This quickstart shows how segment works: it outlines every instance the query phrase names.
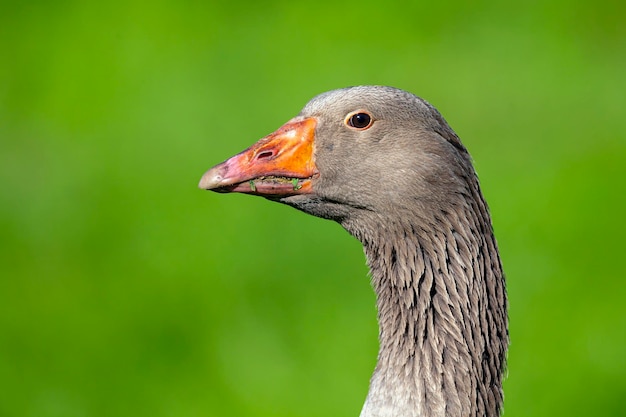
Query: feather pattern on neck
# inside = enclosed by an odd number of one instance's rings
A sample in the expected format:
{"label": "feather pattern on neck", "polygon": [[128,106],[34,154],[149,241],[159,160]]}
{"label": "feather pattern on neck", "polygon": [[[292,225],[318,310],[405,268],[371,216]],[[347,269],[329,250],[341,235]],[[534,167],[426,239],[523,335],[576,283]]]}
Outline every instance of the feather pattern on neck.
{"label": "feather pattern on neck", "polygon": [[371,273],[372,284],[377,296],[380,348],[377,362],[361,417],[497,416],[501,413],[503,397],[502,384],[508,338],[505,287],[500,261],[487,207],[475,180],[469,190],[442,210],[397,214],[389,218],[382,218],[372,213],[368,220],[343,224],[363,243]]}

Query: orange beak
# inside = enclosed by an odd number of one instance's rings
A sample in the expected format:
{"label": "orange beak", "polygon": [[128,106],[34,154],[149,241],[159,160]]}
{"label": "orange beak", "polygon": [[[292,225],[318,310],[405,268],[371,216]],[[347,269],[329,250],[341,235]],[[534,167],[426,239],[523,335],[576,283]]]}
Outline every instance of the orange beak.
{"label": "orange beak", "polygon": [[200,180],[199,188],[219,192],[236,192],[268,196],[284,196],[300,194],[306,194],[311,192],[311,180],[319,175],[314,160],[314,146],[316,119],[312,118],[301,119],[297,118],[290,121],[273,133],[260,140],[249,148],[207,171]]}

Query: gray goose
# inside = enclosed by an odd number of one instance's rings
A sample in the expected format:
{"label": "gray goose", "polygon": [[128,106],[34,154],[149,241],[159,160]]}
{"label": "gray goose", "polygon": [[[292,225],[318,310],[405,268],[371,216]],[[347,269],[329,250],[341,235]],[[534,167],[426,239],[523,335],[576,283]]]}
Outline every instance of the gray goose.
{"label": "gray goose", "polygon": [[505,283],[489,212],[468,152],[455,133],[436,109],[426,101],[402,90],[379,86],[360,86],[326,92],[312,99],[296,117],[249,148],[207,171],[200,181],[199,188],[221,192],[236,192],[257,195],[288,205],[315,216],[336,221],[363,244],[377,301],[380,345],[378,357],[361,417],[499,416],[503,400],[502,382],[508,345],[508,325]]}

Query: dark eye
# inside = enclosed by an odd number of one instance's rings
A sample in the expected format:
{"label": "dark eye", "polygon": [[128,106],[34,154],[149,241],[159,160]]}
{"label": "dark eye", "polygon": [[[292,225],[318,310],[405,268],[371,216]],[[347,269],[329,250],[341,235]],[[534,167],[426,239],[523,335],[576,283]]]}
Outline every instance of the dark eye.
{"label": "dark eye", "polygon": [[346,119],[346,123],[351,127],[362,130],[366,129],[370,127],[372,123],[372,117],[369,113],[362,111],[358,111],[350,114]]}

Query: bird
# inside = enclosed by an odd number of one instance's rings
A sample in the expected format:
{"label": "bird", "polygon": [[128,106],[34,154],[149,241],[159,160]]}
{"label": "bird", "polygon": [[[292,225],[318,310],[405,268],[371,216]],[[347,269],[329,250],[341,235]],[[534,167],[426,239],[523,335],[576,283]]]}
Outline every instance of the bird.
{"label": "bird", "polygon": [[425,100],[407,91],[388,86],[356,86],[324,92],[311,99],[297,115],[275,131],[241,152],[208,170],[201,178],[199,188],[222,193],[246,193],[288,205],[314,216],[335,221],[362,243],[376,300],[380,350],[360,417],[500,416],[503,409],[503,383],[509,339],[506,284],[489,210],[468,150],[437,109]]}

